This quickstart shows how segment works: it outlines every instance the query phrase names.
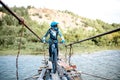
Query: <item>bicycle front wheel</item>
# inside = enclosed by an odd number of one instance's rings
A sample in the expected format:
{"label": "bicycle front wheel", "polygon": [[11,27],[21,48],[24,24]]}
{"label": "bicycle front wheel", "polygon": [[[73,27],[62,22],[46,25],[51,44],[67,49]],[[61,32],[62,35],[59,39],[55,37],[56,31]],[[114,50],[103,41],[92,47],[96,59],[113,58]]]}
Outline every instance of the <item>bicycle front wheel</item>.
{"label": "bicycle front wheel", "polygon": [[53,73],[56,73],[57,69],[57,50],[58,49],[54,48],[53,53],[53,59],[52,63],[53,65]]}

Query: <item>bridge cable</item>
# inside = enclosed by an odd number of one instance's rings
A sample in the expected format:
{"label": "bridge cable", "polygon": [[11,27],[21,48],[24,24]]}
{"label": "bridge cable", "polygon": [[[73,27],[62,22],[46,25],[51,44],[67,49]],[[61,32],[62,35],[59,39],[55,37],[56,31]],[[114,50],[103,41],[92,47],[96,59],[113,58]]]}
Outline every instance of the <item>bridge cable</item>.
{"label": "bridge cable", "polygon": [[32,30],[27,26],[23,19],[19,17],[6,5],[0,0],[0,2],[5,9],[10,13],[18,20],[20,24],[24,26],[32,33],[41,41],[42,41],[40,37]]}
{"label": "bridge cable", "polygon": [[71,64],[71,57],[73,53],[73,48],[71,44],[70,47],[69,57],[68,62],[70,66]]}
{"label": "bridge cable", "polygon": [[103,77],[91,74],[83,72],[79,72],[82,74],[88,75],[93,77],[100,78],[106,80],[112,80],[104,77]]}
{"label": "bridge cable", "polygon": [[24,30],[23,25],[21,29],[20,38],[18,44],[18,53],[16,57],[16,76],[17,80],[19,80],[19,76],[18,67],[18,61],[20,53],[21,47],[22,38],[23,34],[23,28]]}
{"label": "bridge cable", "polygon": [[120,28],[118,28],[104,33],[99,34],[95,36],[88,38],[78,41],[76,41],[67,45],[64,46],[69,46],[79,43],[89,40],[102,36],[116,32],[120,31]]}

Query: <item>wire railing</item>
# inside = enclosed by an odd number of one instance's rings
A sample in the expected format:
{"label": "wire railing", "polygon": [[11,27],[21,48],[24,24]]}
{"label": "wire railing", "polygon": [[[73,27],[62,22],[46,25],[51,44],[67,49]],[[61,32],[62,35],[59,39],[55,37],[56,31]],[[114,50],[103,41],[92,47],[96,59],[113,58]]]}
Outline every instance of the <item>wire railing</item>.
{"label": "wire railing", "polygon": [[79,43],[93,39],[99,37],[109,34],[119,31],[120,31],[120,28],[118,28],[104,33],[99,34],[95,36],[88,38],[78,41],[76,41],[66,45],[67,46],[71,46],[75,44]]}

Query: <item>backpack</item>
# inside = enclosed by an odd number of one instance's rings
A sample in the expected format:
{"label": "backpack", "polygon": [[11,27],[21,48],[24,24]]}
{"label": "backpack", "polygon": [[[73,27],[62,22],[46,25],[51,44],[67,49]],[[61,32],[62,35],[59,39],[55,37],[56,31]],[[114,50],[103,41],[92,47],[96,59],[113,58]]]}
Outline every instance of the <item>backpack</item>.
{"label": "backpack", "polygon": [[58,32],[58,30],[59,29],[55,30],[52,28],[49,29],[50,39],[55,40],[57,40]]}

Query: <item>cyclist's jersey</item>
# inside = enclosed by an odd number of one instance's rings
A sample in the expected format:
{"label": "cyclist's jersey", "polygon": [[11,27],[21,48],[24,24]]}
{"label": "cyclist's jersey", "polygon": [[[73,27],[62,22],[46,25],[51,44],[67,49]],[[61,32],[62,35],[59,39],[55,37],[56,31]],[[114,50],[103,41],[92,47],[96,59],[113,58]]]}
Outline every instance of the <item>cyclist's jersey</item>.
{"label": "cyclist's jersey", "polygon": [[50,43],[54,41],[54,42],[58,42],[57,36],[60,35],[58,36],[62,37],[62,33],[61,32],[58,28],[56,29],[51,28],[49,29],[48,30],[44,37],[47,37],[49,33],[50,37],[49,40],[49,44]]}
{"label": "cyclist's jersey", "polygon": [[57,40],[58,30],[59,29],[55,30],[53,29],[51,28],[49,29],[50,39],[55,40]]}

